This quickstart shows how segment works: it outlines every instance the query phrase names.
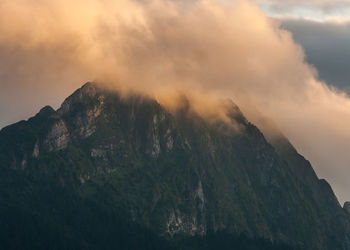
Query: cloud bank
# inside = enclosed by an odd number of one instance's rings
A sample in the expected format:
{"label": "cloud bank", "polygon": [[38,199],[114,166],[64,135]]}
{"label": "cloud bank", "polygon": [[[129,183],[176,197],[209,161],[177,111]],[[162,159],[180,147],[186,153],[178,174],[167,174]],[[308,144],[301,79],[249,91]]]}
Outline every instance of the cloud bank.
{"label": "cloud bank", "polygon": [[345,176],[349,176],[350,120],[350,99],[344,94],[328,87],[318,79],[315,69],[306,63],[303,49],[294,42],[290,33],[280,28],[280,24],[269,18],[252,1],[236,1],[229,3],[224,1],[202,0],[191,2],[183,1],[149,0],[5,0],[0,2],[0,88],[0,114],[4,115],[31,104],[39,105],[38,99],[50,104],[57,104],[61,98],[84,81],[93,80],[104,82],[123,90],[139,91],[154,96],[163,102],[179,91],[199,98],[207,107],[214,98],[232,98],[246,113],[251,120],[256,120],[254,109],[273,119],[299,150],[311,160],[319,176],[328,178],[341,200],[350,199],[348,192],[350,184]]}

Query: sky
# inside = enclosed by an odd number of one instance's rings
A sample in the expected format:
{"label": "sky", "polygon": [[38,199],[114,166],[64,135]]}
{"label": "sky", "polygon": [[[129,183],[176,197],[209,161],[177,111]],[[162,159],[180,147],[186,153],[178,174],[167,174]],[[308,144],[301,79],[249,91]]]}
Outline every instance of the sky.
{"label": "sky", "polygon": [[87,81],[100,81],[121,91],[137,91],[156,97],[163,105],[170,105],[176,93],[182,92],[188,95],[199,113],[204,114],[218,112],[217,99],[230,98],[240,106],[248,118],[259,126],[259,117],[263,115],[272,119],[275,123],[305,157],[310,160],[319,177],[328,179],[341,203],[350,199],[350,183],[347,178],[350,174],[350,99],[348,95],[348,51],[349,32],[348,17],[349,1],[235,0],[228,1],[218,0],[179,1],[153,0],[4,0],[0,2],[0,127],[34,115],[42,106],[49,105],[58,108],[63,99]]}
{"label": "sky", "polygon": [[346,0],[312,0],[306,1],[284,0],[257,0],[261,8],[270,16],[275,18],[281,22],[282,27],[292,32],[295,41],[303,46],[306,54],[306,60],[317,68],[320,78],[330,85],[350,93],[350,71],[347,69],[350,64],[350,1]]}

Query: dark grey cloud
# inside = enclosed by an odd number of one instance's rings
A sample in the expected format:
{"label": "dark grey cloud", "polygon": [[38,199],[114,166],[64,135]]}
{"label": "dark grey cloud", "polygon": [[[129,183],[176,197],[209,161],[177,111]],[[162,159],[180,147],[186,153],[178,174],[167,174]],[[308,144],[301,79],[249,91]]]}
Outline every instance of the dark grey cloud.
{"label": "dark grey cloud", "polygon": [[339,23],[331,22],[318,22],[301,19],[286,19],[282,21],[282,27],[292,32],[296,42],[302,45],[305,50],[308,62],[316,67],[318,71],[320,79],[325,81],[329,84],[346,91],[350,94],[350,72],[349,68],[350,64],[350,22]]}

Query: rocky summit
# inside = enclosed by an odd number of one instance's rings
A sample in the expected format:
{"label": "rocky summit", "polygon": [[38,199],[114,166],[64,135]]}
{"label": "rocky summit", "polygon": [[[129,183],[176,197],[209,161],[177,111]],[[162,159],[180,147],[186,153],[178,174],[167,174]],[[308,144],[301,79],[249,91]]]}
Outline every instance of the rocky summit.
{"label": "rocky summit", "polygon": [[46,106],[34,117],[3,128],[0,132],[0,243],[2,249],[333,249],[350,249],[350,212],[349,205],[341,207],[330,186],[325,180],[318,179],[309,162],[302,157],[282,134],[267,141],[261,131],[248,121],[234,103],[227,104],[227,116],[230,122],[217,119],[205,119],[194,112],[186,100],[176,111],[170,112],[153,99],[136,94],[124,97],[116,92],[106,90],[93,83],[87,83],[66,99],[58,111]]}

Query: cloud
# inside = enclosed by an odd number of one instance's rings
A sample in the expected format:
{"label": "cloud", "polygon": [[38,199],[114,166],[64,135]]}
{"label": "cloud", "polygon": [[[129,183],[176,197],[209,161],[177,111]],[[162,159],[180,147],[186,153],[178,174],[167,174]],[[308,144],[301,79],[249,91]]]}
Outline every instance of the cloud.
{"label": "cloud", "polygon": [[[179,91],[194,97],[208,107],[215,98],[231,98],[241,106],[251,120],[256,120],[253,108],[272,118],[303,154],[312,160],[319,175],[330,180],[341,200],[349,199],[348,192],[350,185],[344,177],[349,175],[350,157],[346,149],[350,149],[350,99],[344,94],[330,88],[319,80],[315,69],[306,63],[303,49],[293,41],[291,33],[280,28],[279,23],[269,18],[252,1],[217,2],[210,0],[199,0],[195,2],[154,0],[36,0],[6,0],[0,2],[0,62],[1,106],[18,105],[11,112],[22,105],[27,107],[32,102],[37,106],[39,102],[57,103],[68,92],[80,85],[82,79],[106,82],[122,90],[140,91],[154,96],[163,102]],[[9,110],[2,109],[2,116]]]}
{"label": "cloud", "polygon": [[285,16],[300,17],[313,20],[322,21],[329,19],[348,19],[350,12],[350,0],[308,0],[304,1],[300,0],[255,0],[269,15],[276,16]]}
{"label": "cloud", "polygon": [[305,5],[324,6],[337,6],[350,3],[350,1],[348,0],[256,0],[259,2],[263,3],[272,4],[291,5],[295,6],[300,5]]}
{"label": "cloud", "polygon": [[348,0],[256,0],[257,3],[271,6],[273,9],[282,11],[289,10],[297,8],[319,8],[326,12],[328,11],[332,11],[337,10],[343,7],[349,7],[350,5],[350,1]]}

